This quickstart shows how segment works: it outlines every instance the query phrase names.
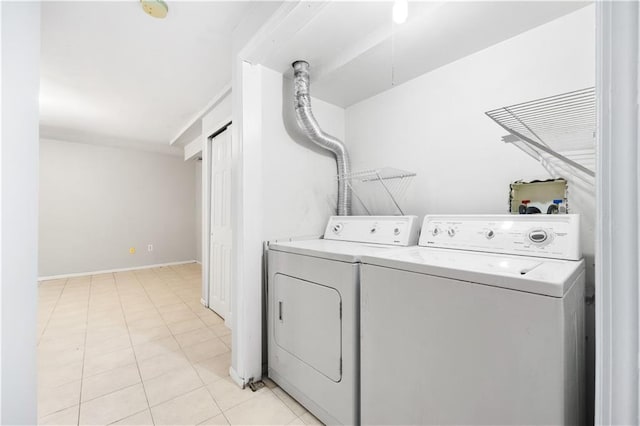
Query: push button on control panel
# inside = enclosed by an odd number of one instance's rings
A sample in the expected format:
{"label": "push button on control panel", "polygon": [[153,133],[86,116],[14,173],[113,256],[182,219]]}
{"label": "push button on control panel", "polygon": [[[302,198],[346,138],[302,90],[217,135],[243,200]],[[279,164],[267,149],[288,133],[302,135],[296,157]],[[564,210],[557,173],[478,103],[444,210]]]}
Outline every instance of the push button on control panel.
{"label": "push button on control panel", "polygon": [[541,244],[539,243],[543,243],[548,240],[549,236],[547,232],[544,230],[540,229],[536,229],[529,232],[528,237],[531,242]]}

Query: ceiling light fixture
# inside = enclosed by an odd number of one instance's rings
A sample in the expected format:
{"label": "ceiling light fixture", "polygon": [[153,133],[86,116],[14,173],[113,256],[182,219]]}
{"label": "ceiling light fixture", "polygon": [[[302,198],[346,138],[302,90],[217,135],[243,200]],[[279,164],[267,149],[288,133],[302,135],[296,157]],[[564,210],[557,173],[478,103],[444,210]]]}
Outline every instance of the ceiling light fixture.
{"label": "ceiling light fixture", "polygon": [[407,20],[408,14],[408,0],[395,0],[393,6],[392,11],[393,21],[398,24],[403,24]]}
{"label": "ceiling light fixture", "polygon": [[164,1],[160,0],[139,0],[145,13],[155,18],[161,18],[159,19],[165,18],[168,12],[168,5]]}

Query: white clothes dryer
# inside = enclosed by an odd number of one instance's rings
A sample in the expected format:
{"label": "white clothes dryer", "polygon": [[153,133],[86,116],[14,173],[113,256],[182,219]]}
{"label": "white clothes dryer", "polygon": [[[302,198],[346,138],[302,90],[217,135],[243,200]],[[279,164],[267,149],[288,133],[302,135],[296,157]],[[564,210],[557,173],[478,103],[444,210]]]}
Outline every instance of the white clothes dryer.
{"label": "white clothes dryer", "polygon": [[585,274],[580,252],[579,217],[575,215],[503,215],[499,216],[428,216],[424,219],[419,247],[363,257],[361,271],[361,424],[462,425],[585,425],[584,400],[584,294]]}
{"label": "white clothes dryer", "polygon": [[268,376],[326,424],[359,424],[359,316],[360,258],[364,255],[372,255],[417,244],[419,220],[414,216],[336,216],[330,218],[323,239],[270,243],[268,254],[268,300],[267,315],[268,337]]}

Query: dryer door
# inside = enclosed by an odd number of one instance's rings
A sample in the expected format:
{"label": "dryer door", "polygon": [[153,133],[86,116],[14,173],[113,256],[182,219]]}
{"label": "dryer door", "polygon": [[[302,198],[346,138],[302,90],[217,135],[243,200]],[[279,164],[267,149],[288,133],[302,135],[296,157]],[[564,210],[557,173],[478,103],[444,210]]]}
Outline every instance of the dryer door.
{"label": "dryer door", "polygon": [[338,383],[341,379],[341,297],[337,290],[329,287],[280,274],[275,274],[275,293],[273,310],[275,339],[277,345],[333,381]]}

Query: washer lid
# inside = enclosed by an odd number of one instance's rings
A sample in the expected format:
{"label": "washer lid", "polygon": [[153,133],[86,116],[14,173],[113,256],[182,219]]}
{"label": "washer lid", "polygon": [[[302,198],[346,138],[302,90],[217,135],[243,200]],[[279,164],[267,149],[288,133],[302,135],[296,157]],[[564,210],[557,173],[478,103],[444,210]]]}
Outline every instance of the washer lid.
{"label": "washer lid", "polygon": [[574,261],[547,259],[509,255],[478,253],[459,250],[435,249],[417,247],[397,250],[383,254],[363,257],[362,263],[386,267],[459,280],[556,297],[562,297],[584,269],[584,260]]}
{"label": "washer lid", "polygon": [[284,252],[321,258],[351,263],[359,263],[362,256],[369,255],[373,257],[391,250],[400,250],[400,248],[390,245],[372,244],[330,240],[322,239],[315,239],[313,240],[304,240],[285,242],[271,242],[269,245],[269,250]]}

